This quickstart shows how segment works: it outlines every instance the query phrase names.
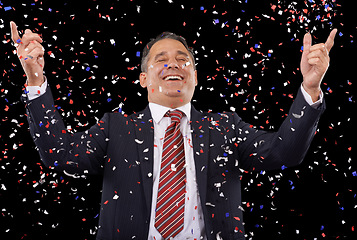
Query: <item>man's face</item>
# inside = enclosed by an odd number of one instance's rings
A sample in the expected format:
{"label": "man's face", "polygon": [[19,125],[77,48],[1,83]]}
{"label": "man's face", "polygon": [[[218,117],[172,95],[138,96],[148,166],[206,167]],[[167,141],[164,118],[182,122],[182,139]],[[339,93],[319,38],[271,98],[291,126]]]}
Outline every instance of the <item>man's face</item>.
{"label": "man's face", "polygon": [[185,104],[191,101],[197,81],[197,71],[194,71],[193,62],[188,51],[182,43],[173,39],[164,39],[155,43],[150,50],[147,66],[147,71],[140,74],[140,83],[142,87],[147,88],[148,92],[148,101],[172,108],[176,108]]}

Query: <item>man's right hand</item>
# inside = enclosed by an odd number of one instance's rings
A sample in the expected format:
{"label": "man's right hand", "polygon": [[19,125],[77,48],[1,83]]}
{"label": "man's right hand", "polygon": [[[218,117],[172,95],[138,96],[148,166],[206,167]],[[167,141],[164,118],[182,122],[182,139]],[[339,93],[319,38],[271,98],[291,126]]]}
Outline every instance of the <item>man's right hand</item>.
{"label": "man's right hand", "polygon": [[11,37],[17,50],[17,54],[19,58],[28,80],[27,83],[28,86],[40,86],[44,81],[43,71],[44,65],[44,49],[41,44],[43,41],[41,37],[37,34],[28,29],[25,30],[25,32],[21,38],[18,33],[16,24],[12,21],[10,22],[11,32]]}

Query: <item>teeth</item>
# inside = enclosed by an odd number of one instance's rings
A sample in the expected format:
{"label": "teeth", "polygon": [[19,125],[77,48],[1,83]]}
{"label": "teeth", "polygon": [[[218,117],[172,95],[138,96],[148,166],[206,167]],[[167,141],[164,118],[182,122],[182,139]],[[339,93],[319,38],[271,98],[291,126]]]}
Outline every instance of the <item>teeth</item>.
{"label": "teeth", "polygon": [[180,80],[183,80],[181,76],[168,76],[163,79],[165,80],[178,80],[176,79]]}

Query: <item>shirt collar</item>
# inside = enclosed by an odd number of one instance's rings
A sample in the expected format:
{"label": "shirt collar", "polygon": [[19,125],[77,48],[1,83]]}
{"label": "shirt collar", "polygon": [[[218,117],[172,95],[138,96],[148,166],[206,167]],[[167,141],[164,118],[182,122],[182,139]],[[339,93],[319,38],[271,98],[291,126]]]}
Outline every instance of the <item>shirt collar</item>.
{"label": "shirt collar", "polygon": [[[176,110],[168,107],[166,107],[155,103],[151,103],[150,101],[149,106],[154,122],[159,123],[162,119],[167,111],[171,110],[169,111]],[[187,103],[187,104],[177,108],[176,109],[180,110],[186,115],[188,123],[190,121],[191,109],[191,103]]]}

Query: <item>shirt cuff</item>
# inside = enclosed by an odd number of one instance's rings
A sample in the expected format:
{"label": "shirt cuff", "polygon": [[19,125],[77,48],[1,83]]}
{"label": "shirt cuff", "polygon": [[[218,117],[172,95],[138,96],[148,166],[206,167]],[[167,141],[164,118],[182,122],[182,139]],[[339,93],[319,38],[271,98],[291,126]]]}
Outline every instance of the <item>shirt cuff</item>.
{"label": "shirt cuff", "polygon": [[37,98],[39,97],[45,93],[47,88],[47,80],[45,76],[44,78],[44,83],[40,86],[26,86],[26,91],[28,99],[28,100],[32,100]]}
{"label": "shirt cuff", "polygon": [[301,86],[301,91],[307,103],[312,107],[316,109],[322,104],[323,98],[323,93],[324,92],[320,91],[319,98],[316,102],[313,102],[311,96],[307,93],[303,87],[302,83]]}

